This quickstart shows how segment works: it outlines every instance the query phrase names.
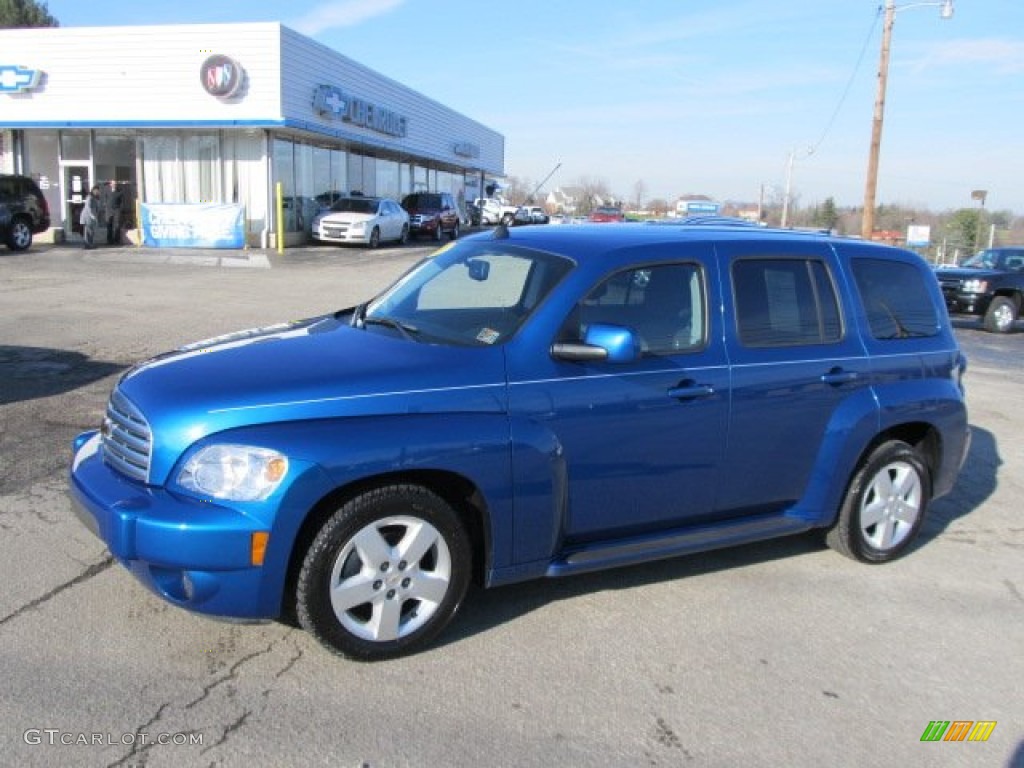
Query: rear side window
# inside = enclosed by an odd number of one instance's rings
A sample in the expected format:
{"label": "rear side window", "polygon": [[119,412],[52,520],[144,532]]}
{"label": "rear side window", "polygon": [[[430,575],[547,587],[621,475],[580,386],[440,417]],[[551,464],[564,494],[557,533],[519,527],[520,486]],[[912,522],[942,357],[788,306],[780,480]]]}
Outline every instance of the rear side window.
{"label": "rear side window", "polygon": [[767,259],[753,258],[736,261],[732,268],[737,324],[740,342],[747,347],[772,347],[834,343],[841,339],[842,329],[838,301],[827,267],[822,261],[811,259]]}
{"label": "rear side window", "polygon": [[929,277],[912,264],[900,261],[864,258],[851,259],[851,267],[872,335],[878,340],[889,340],[938,335],[939,327],[936,305],[924,280]]}

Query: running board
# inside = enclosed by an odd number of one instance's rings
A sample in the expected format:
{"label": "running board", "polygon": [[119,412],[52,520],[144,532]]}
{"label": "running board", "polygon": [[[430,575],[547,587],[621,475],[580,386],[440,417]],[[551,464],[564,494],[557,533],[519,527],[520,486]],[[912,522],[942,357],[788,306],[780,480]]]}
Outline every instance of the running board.
{"label": "running board", "polygon": [[657,560],[796,534],[809,530],[812,526],[806,520],[779,515],[770,517],[743,518],[713,525],[661,534],[593,544],[570,549],[559,559],[550,564],[545,575],[550,578]]}

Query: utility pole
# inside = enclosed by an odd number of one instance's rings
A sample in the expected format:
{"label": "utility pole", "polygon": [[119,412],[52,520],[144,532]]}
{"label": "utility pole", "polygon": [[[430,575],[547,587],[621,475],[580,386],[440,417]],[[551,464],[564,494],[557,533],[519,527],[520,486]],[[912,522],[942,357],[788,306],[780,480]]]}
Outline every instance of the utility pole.
{"label": "utility pole", "polygon": [[874,229],[879,160],[885,103],[892,33],[896,10],[894,0],[886,0],[884,11],[885,15],[884,20],[876,99],[874,108],[870,149],[864,200],[861,235],[863,239],[870,240]]}

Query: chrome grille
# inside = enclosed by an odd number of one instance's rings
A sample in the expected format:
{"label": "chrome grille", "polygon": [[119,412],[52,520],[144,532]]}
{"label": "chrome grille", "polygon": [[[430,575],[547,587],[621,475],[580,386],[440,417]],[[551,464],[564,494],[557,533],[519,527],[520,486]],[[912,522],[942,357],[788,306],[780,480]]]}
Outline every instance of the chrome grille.
{"label": "chrome grille", "polygon": [[108,403],[102,430],[102,444],[104,461],[127,477],[144,482],[148,481],[150,465],[152,437],[149,425],[139,409],[133,404],[118,390],[114,390]]}

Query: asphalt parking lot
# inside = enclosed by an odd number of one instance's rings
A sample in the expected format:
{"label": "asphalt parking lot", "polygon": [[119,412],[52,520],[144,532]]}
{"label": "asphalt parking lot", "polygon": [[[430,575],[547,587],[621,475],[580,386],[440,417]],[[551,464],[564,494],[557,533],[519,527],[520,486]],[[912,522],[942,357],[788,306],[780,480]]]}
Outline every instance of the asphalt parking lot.
{"label": "asphalt parking lot", "polygon": [[[116,375],[140,359],[196,339],[334,310],[367,298],[431,249],[415,246],[374,251],[320,247],[276,252],[180,252],[116,247],[91,251],[44,245],[19,255],[0,249],[0,555],[1,763],[14,766],[482,766],[1024,766],[1024,516],[1024,410],[1020,406],[1024,332],[997,337],[959,320],[956,331],[970,359],[967,383],[974,441],[956,491],[935,503],[919,546],[897,563],[872,567],[846,560],[805,536],[608,572],[473,593],[439,644],[415,656],[380,664],[355,664],[330,655],[305,633],[284,624],[232,625],[189,614],[148,595],[72,516],[65,489],[71,438],[98,423]],[[995,721],[988,742],[921,742],[931,721]]]}

